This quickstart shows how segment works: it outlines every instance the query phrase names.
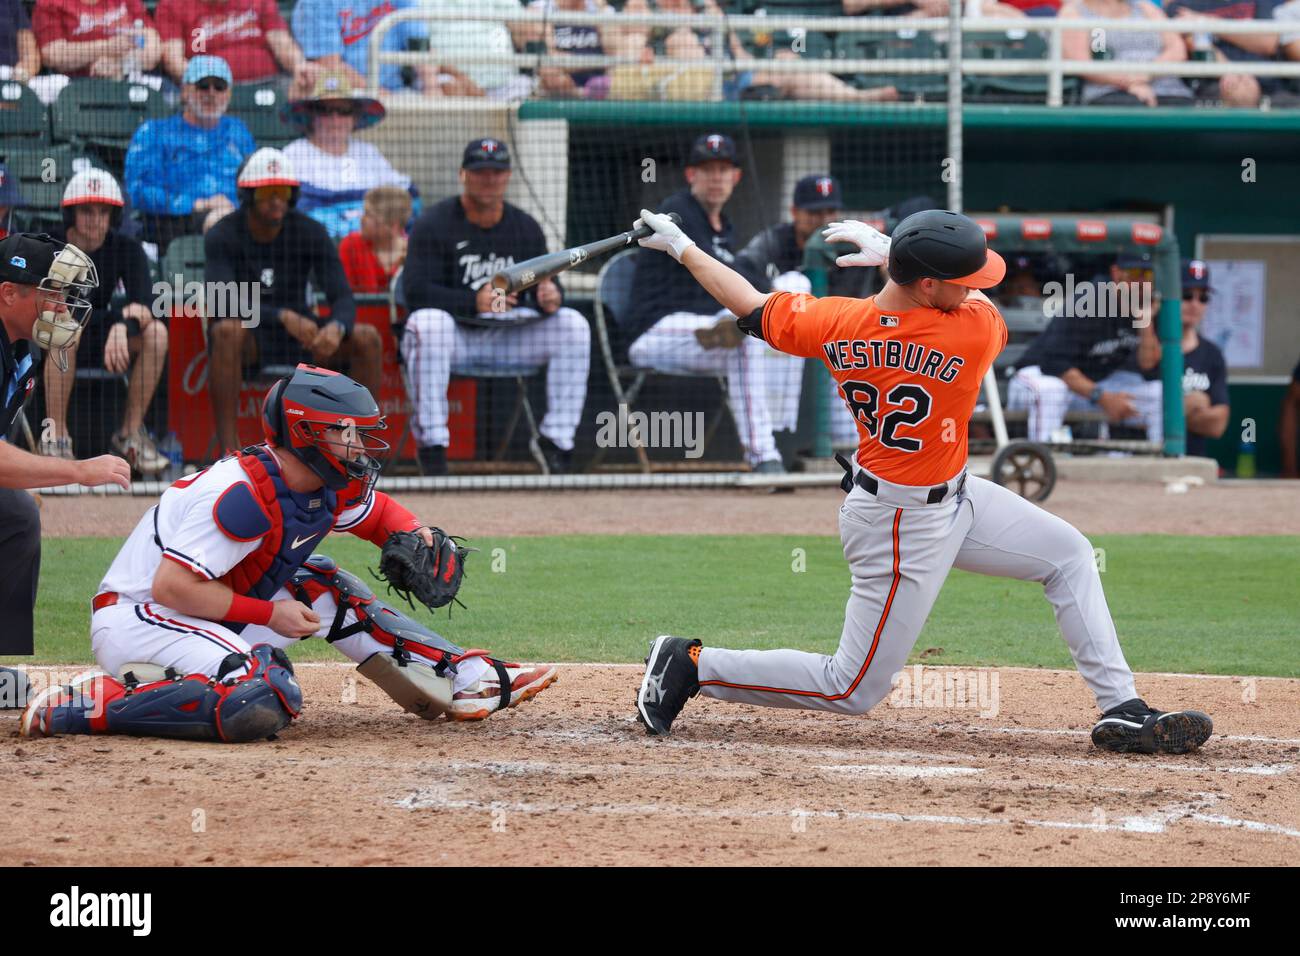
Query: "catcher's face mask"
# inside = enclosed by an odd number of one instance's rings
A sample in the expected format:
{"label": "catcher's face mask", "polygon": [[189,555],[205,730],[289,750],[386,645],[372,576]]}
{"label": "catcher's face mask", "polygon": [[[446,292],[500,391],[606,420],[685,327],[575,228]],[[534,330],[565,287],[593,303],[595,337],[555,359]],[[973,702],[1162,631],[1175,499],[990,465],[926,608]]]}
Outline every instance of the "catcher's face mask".
{"label": "catcher's face mask", "polygon": [[92,306],[86,297],[98,286],[97,271],[89,256],[73,245],[65,245],[57,254],[46,276],[37,286],[38,304],[38,315],[33,328],[33,338],[40,347],[53,353],[54,360],[60,371],[68,371],[67,351],[76,347],[81,333],[91,314]]}
{"label": "catcher's face mask", "polygon": [[340,490],[353,481],[362,481],[362,497],[368,495],[378,477],[391,446],[373,433],[387,428],[383,418],[378,416],[373,422],[359,422],[351,417],[329,424],[302,420],[294,429],[313,445],[316,452],[328,467],[329,471],[321,476],[329,487]]}

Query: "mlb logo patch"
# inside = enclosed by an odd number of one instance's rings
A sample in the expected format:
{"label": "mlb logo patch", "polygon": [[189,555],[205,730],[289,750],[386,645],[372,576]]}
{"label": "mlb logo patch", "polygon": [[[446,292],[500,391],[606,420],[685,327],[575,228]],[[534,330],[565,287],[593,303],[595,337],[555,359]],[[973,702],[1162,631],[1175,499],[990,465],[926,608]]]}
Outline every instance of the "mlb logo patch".
{"label": "mlb logo patch", "polygon": [[25,258],[21,256],[16,255],[10,258],[10,265],[23,269],[27,269],[27,262]]}
{"label": "mlb logo patch", "polygon": [[899,317],[891,315],[881,315],[879,321],[880,325],[883,327],[897,327],[899,324]]}

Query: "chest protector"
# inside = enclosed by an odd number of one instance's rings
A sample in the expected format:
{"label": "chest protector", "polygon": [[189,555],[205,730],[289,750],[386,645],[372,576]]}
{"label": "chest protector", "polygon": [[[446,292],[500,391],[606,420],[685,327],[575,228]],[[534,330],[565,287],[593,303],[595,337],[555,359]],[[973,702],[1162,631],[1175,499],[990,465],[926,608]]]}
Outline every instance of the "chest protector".
{"label": "chest protector", "polygon": [[277,462],[264,448],[256,447],[240,453],[239,462],[247,476],[257,502],[269,520],[270,528],[262,537],[260,545],[220,579],[237,594],[268,601],[287,583],[334,526],[341,505],[337,493],[325,487],[309,493],[293,492],[284,481]]}

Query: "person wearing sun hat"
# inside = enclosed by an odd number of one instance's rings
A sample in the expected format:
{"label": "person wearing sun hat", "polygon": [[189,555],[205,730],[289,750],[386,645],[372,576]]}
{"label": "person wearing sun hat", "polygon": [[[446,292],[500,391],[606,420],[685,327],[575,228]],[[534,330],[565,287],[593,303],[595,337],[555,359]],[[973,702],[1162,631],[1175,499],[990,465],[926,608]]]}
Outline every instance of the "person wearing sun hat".
{"label": "person wearing sun hat", "polygon": [[395,169],[374,144],[358,139],[354,134],[383,120],[387,112],[381,101],[357,92],[345,72],[328,70],[317,77],[309,96],[290,101],[288,117],[305,135],[287,145],[284,152],[297,170],[302,189],[298,209],[323,223],[335,241],[359,229],[365,192],[380,185],[411,189],[411,178]]}

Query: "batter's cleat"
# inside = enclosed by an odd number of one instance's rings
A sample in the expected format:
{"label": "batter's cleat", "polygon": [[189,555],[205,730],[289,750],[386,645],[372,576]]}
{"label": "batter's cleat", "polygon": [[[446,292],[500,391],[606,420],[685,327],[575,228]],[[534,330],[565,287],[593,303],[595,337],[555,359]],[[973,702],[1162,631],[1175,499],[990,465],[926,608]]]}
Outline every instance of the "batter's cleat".
{"label": "batter's cleat", "polygon": [[492,666],[473,684],[455,693],[446,717],[456,721],[480,721],[499,710],[511,708],[538,695],[558,679],[557,669],[553,666],[540,665],[531,667],[496,661],[491,658],[485,658]]}
{"label": "batter's cleat", "polygon": [[98,708],[92,695],[96,681],[107,676],[100,670],[91,670],[78,675],[68,684],[50,686],[30,698],[20,719],[19,734],[25,737],[47,737],[70,733],[89,733],[90,717],[102,715],[102,709]]}
{"label": "batter's cleat", "polygon": [[30,683],[25,672],[7,667],[0,667],[0,710],[13,709],[25,709],[30,693]]}
{"label": "batter's cleat", "polygon": [[572,469],[572,450],[562,450],[550,439],[543,435],[531,440],[529,446],[531,455],[541,468],[543,474],[547,475],[556,474],[568,474]]}
{"label": "batter's cleat", "polygon": [[1152,709],[1140,698],[1135,698],[1117,706],[1104,713],[1092,730],[1092,741],[1098,748],[1121,753],[1146,753],[1185,754],[1197,749],[1211,736],[1213,725],[1211,718],[1202,712],[1192,710],[1169,712],[1163,712]]}
{"label": "batter's cleat", "polygon": [[646,669],[637,697],[637,717],[650,735],[665,736],[669,734],[673,722],[689,699],[699,693],[698,668],[690,649],[702,646],[702,641],[660,635],[651,644],[646,661]]}

